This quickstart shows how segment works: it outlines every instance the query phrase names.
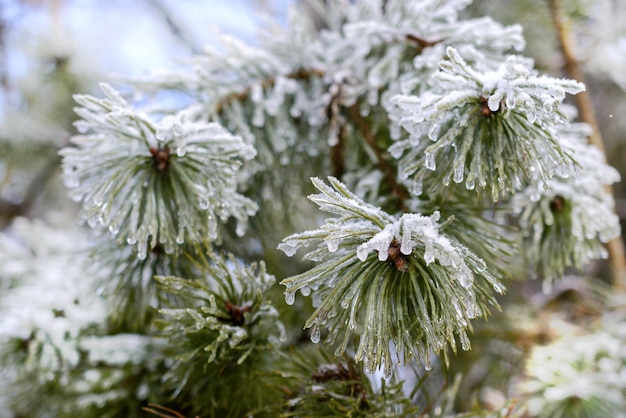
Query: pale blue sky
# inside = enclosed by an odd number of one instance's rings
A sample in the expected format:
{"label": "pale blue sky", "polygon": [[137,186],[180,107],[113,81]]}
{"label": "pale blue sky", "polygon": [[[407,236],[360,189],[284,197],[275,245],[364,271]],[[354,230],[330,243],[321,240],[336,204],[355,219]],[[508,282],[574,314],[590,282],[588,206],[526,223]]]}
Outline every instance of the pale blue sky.
{"label": "pale blue sky", "polygon": [[[5,40],[7,47],[7,63],[11,79],[26,71],[30,62],[29,50],[23,46],[41,37],[52,37],[50,27],[66,27],[72,35],[72,43],[79,49],[79,55],[88,65],[96,66],[103,76],[114,73],[137,76],[158,68],[170,68],[175,65],[176,58],[188,56],[191,52],[183,43],[171,34],[161,14],[151,4],[151,0],[31,0],[30,3],[43,3],[43,6],[24,5],[25,1],[11,0],[0,0],[0,12],[6,25]],[[255,11],[255,6],[264,5],[266,11],[277,16],[283,21],[288,7],[295,0],[159,0],[191,40],[199,48],[214,41],[215,29],[254,43],[259,21]],[[60,5],[56,16],[51,12],[54,2]]]}

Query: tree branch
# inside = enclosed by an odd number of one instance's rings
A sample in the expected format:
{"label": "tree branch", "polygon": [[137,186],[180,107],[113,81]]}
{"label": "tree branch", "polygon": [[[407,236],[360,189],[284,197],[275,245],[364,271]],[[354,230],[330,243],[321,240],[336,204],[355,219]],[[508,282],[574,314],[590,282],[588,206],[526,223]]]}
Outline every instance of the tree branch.
{"label": "tree branch", "polygon": [[[561,0],[548,0],[548,3],[557,34],[560,46],[565,62],[565,70],[569,77],[586,84],[584,75],[575,56],[572,35],[571,23],[564,14],[562,8]],[[624,244],[621,237],[617,237],[607,243],[607,250],[609,254],[609,263],[611,270],[611,277],[614,287],[620,290],[626,290],[626,260]],[[591,126],[592,132],[588,139],[590,144],[595,145],[605,154],[605,145],[597,121],[589,92],[587,90],[575,95],[582,120]],[[608,185],[604,187],[608,193],[613,194],[612,186]]]}
{"label": "tree branch", "polygon": [[[237,101],[242,101],[247,100],[251,93],[253,87],[248,87],[239,92],[227,95],[217,102],[215,110],[218,114],[223,112],[225,107],[231,103]],[[286,78],[299,81],[308,80],[314,77],[322,77],[326,74],[321,70],[301,68],[297,70],[282,76]],[[263,89],[268,88],[274,85],[276,81],[276,77],[269,77],[261,81],[261,86]]]}
{"label": "tree branch", "polygon": [[406,40],[415,43],[421,47],[424,48],[433,46],[440,42],[441,41],[428,41],[411,34],[406,34]]}
{"label": "tree branch", "polygon": [[177,23],[172,17],[170,13],[160,0],[148,0],[149,4],[161,14],[173,36],[180,40],[184,44],[190,49],[192,53],[197,54],[200,52],[199,50],[189,38],[184,30]]}
{"label": "tree branch", "polygon": [[384,153],[377,144],[369,123],[361,114],[357,105],[354,105],[347,108],[349,116],[354,123],[357,130],[361,132],[365,140],[375,154],[379,167],[391,188],[391,193],[398,199],[400,209],[405,212],[409,212],[405,202],[408,197],[407,189],[397,181],[396,170],[388,161],[385,157]]}

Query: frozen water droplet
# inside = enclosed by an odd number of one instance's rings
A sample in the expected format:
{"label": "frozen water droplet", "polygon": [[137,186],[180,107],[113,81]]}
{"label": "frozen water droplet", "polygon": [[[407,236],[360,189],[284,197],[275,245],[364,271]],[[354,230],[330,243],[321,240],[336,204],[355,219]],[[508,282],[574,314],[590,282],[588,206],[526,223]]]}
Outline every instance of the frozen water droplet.
{"label": "frozen water droplet", "polygon": [[327,243],[328,251],[331,252],[336,252],[338,249],[339,241],[334,239],[332,240],[328,240]]}
{"label": "frozen water droplet", "polygon": [[181,229],[178,234],[176,238],[176,243],[180,245],[184,244],[185,241],[184,236],[184,231],[185,230]]}
{"label": "frozen water droplet", "polygon": [[247,226],[245,222],[237,222],[236,229],[236,235],[239,237],[241,237],[246,234]]}
{"label": "frozen water droplet", "polygon": [[251,91],[251,99],[254,103],[258,103],[262,100],[263,96],[263,89],[261,85],[260,84],[256,84],[252,86]]}
{"label": "frozen water droplet", "polygon": [[413,186],[412,191],[415,196],[419,196],[422,194],[423,190],[423,182],[421,177],[413,182]]}
{"label": "frozen water droplet", "polygon": [[569,166],[563,163],[557,165],[555,171],[558,176],[565,179],[569,177],[570,175],[570,170]]}
{"label": "frozen water droplet", "polygon": [[391,139],[396,140],[398,140],[401,136],[401,129],[399,125],[395,123],[393,123],[389,126],[390,130],[390,135]]}
{"label": "frozen water droplet", "polygon": [[295,241],[289,241],[279,244],[278,249],[284,252],[288,257],[292,257],[295,253],[297,249],[297,242]]}
{"label": "frozen water droplet", "polygon": [[461,337],[461,345],[463,350],[466,351],[470,350],[471,345],[470,344],[470,343],[466,336],[465,338]]}
{"label": "frozen water droplet", "polygon": [[218,227],[217,223],[212,216],[208,216],[208,234],[210,239],[214,240],[218,238]]}
{"label": "frozen water droplet", "polygon": [[502,294],[503,294],[506,289],[504,286],[499,283],[495,283],[493,286],[494,289],[497,293]]}
{"label": "frozen water droplet", "polygon": [[134,235],[129,235],[128,239],[127,237],[127,242],[129,245],[133,245],[137,243],[137,237]]}
{"label": "frozen water droplet", "polygon": [[405,148],[396,144],[395,144],[391,146],[387,149],[387,150],[393,158],[398,159],[401,157],[405,150]]}
{"label": "frozen water droplet", "polygon": [[436,169],[435,157],[433,153],[427,152],[425,154],[425,164],[426,168],[432,171],[435,171]]}
{"label": "frozen water droplet", "polygon": [[186,147],[184,146],[178,146],[176,149],[176,153],[178,157],[184,157],[186,153]]}
{"label": "frozen water droplet", "polygon": [[319,327],[315,327],[312,332],[310,338],[312,343],[313,342],[315,344],[319,343],[319,342],[321,338],[321,333],[319,329]]}
{"label": "frozen water droplet", "polygon": [[198,205],[201,210],[207,210],[209,207],[209,202],[207,199],[201,198],[199,201]]}
{"label": "frozen water droplet", "polygon": [[145,241],[140,241],[138,244],[138,250],[137,257],[141,260],[145,260],[147,256],[147,242]]}
{"label": "frozen water droplet", "polygon": [[454,177],[453,179],[455,183],[459,183],[463,181],[464,169],[464,164],[460,163],[454,166]]}
{"label": "frozen water droplet", "polygon": [[103,193],[96,193],[98,194],[94,195],[92,200],[95,207],[96,206],[101,206],[103,202]]}
{"label": "frozen water droplet", "polygon": [[320,306],[322,302],[322,298],[320,293],[318,292],[314,292],[312,298],[312,305],[315,309],[316,308]]}
{"label": "frozen water droplet", "polygon": [[292,106],[290,110],[290,116],[294,117],[292,118],[297,118],[301,116],[302,112],[302,111],[294,106]]}
{"label": "frozen water droplet", "polygon": [[172,134],[176,137],[181,137],[184,131],[182,125],[179,123],[174,123],[171,128]]}
{"label": "frozen water droplet", "polygon": [[116,236],[119,231],[120,226],[119,223],[113,223],[109,225],[109,232]]}
{"label": "frozen water droplet", "polygon": [[433,124],[430,128],[428,134],[429,139],[432,141],[436,141],[438,136],[439,131],[439,127],[437,124]]}
{"label": "frozen water droplet", "polygon": [[366,260],[368,256],[368,248],[366,248],[362,245],[357,248],[357,258],[362,262]]}
{"label": "frozen water droplet", "polygon": [[435,259],[435,255],[433,251],[429,249],[426,249],[424,253],[424,259],[427,265],[431,264]]}
{"label": "frozen water droplet", "polygon": [[295,301],[295,292],[285,292],[285,302],[289,305],[293,305]]}
{"label": "frozen water droplet", "polygon": [[89,226],[93,228],[94,227],[97,225],[97,217],[95,216],[90,216],[87,221]]}
{"label": "frozen water droplet", "polygon": [[166,140],[169,136],[169,133],[164,129],[158,129],[155,134],[155,136],[158,141],[162,141]]}
{"label": "frozen water droplet", "polygon": [[259,127],[263,126],[264,122],[265,121],[263,108],[259,106],[255,108],[253,116],[252,123],[254,126]]}
{"label": "frozen water droplet", "polygon": [[350,301],[346,299],[344,299],[341,303],[341,307],[344,309],[348,309],[350,305]]}
{"label": "frozen water droplet", "polygon": [[64,183],[66,187],[71,189],[73,188],[77,188],[80,184],[78,177],[79,176],[73,175],[66,175],[64,178]]}
{"label": "frozen water droplet", "polygon": [[309,286],[305,285],[300,289],[300,293],[304,296],[309,296],[311,292],[311,288]]}

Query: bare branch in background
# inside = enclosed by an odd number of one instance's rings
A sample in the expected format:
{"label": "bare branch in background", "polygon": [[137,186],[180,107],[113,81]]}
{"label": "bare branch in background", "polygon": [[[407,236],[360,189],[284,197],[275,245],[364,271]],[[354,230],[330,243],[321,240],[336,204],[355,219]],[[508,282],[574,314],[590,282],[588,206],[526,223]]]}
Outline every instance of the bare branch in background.
{"label": "bare branch in background", "polygon": [[194,43],[187,34],[173,17],[169,10],[166,7],[161,0],[148,0],[149,5],[159,12],[161,16],[166,23],[172,35],[188,47],[190,51],[194,54],[199,54],[200,50]]}

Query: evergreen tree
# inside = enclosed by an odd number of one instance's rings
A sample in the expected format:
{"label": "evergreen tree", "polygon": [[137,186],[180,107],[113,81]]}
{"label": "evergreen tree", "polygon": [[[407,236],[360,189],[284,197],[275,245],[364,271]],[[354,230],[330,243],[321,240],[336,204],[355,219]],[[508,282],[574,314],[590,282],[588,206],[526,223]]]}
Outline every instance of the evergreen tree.
{"label": "evergreen tree", "polygon": [[[12,112],[5,113],[0,138],[4,150],[0,244],[0,358],[2,417],[245,417],[405,416],[426,417],[530,416],[553,417],[614,417],[626,411],[626,325],[620,227],[610,186],[621,177],[606,161],[593,120],[565,101],[586,91],[581,81],[542,74],[522,52],[525,44],[520,25],[505,26],[488,17],[470,17],[468,0],[310,0],[308,8],[293,7],[287,27],[270,26],[254,47],[224,35],[219,48],[194,55],[186,69],[127,79],[131,92],[101,82],[99,94],[85,94],[67,55],[56,54],[49,74],[42,80],[58,103],[47,103],[35,131],[11,129]],[[40,216],[34,208],[41,179],[57,169],[79,211],[56,198],[40,198]],[[568,53],[569,34],[563,24],[572,13],[554,0],[542,6],[552,14],[570,70],[579,69]],[[613,285],[592,277],[587,267],[610,256]],[[176,109],[158,107],[158,92],[180,92],[190,97]],[[79,225],[54,221],[49,208],[81,220]],[[24,92],[23,107],[30,117],[37,108]],[[67,109],[71,92],[75,103],[73,128]],[[37,139],[47,140],[37,146],[41,163],[29,152]],[[54,134],[54,141],[39,137],[42,130]],[[134,101],[142,93],[154,100]]]}

